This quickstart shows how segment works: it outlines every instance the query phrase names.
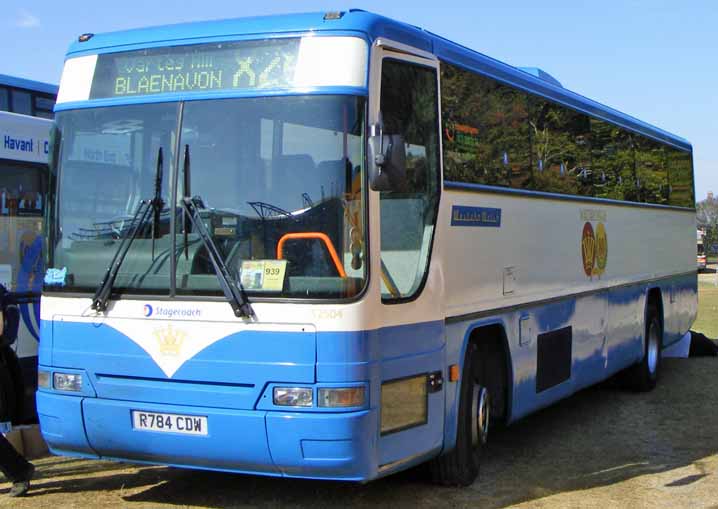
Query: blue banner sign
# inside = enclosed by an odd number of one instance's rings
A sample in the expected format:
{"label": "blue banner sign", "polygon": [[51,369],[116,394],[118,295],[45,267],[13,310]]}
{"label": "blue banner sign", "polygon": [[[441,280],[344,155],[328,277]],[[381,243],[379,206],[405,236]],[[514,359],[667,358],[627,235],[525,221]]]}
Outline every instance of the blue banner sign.
{"label": "blue banner sign", "polygon": [[489,227],[495,227],[497,228],[501,226],[501,209],[480,207],[460,206],[452,205],[451,226]]}

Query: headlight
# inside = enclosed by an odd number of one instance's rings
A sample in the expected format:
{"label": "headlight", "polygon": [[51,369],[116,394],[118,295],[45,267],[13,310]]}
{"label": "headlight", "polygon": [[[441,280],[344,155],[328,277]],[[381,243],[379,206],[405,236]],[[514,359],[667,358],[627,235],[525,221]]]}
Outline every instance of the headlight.
{"label": "headlight", "polygon": [[54,373],[53,381],[54,389],[63,391],[82,392],[82,375],[78,374],[57,373]]}
{"label": "headlight", "polygon": [[50,388],[50,372],[43,370],[38,370],[38,375],[37,379],[38,387],[41,388]]}
{"label": "headlight", "polygon": [[273,401],[275,405],[282,406],[311,407],[313,404],[313,393],[312,388],[300,387],[291,388],[283,387],[275,387],[273,390]]}
{"label": "headlight", "polygon": [[318,407],[354,407],[363,406],[365,402],[365,387],[351,387],[349,388],[320,388],[318,391]]}

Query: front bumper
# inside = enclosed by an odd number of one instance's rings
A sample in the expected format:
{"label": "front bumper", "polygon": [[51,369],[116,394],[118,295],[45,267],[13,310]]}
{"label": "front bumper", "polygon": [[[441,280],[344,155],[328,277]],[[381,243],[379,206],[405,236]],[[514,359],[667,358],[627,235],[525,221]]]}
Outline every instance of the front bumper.
{"label": "front bumper", "polygon": [[[37,405],[43,435],[53,453],[67,455],[141,462],[257,474],[307,478],[364,481],[377,477],[376,439],[378,426],[378,412],[373,409],[342,413],[283,412],[254,410],[237,410],[191,406],[142,403],[76,396],[40,391],[37,395]],[[209,435],[199,436],[137,430],[132,427],[131,410],[207,416]]]}

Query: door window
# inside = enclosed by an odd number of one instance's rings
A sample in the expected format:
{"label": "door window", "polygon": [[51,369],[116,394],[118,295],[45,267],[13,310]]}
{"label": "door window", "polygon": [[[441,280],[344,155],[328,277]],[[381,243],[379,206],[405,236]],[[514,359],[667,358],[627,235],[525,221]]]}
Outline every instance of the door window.
{"label": "door window", "polygon": [[384,132],[388,135],[401,135],[405,143],[407,178],[400,188],[381,193],[381,250],[382,272],[382,300],[387,301],[411,298],[420,290],[425,279],[437,215],[439,178],[439,151],[438,132],[437,79],[435,69],[386,58],[383,62],[380,105],[384,126]]}

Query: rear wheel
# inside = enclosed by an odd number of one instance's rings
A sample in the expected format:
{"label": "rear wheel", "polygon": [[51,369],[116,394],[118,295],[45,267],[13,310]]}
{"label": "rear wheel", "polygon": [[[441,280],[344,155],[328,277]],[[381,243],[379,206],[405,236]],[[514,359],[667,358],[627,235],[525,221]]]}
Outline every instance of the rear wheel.
{"label": "rear wheel", "polygon": [[663,328],[657,306],[653,303],[649,303],[646,314],[644,355],[643,359],[637,364],[630,368],[626,373],[625,381],[628,388],[635,391],[646,392],[652,390],[656,385],[659,375],[661,360],[661,353],[663,341]]}
{"label": "rear wheel", "polygon": [[485,372],[476,345],[470,344],[467,350],[463,368],[460,389],[459,408],[457,418],[457,429],[456,446],[452,451],[433,460],[431,464],[431,470],[434,481],[440,484],[452,486],[466,486],[472,484],[478,476],[480,459],[482,450],[488,438],[490,419],[491,397],[484,381]]}

